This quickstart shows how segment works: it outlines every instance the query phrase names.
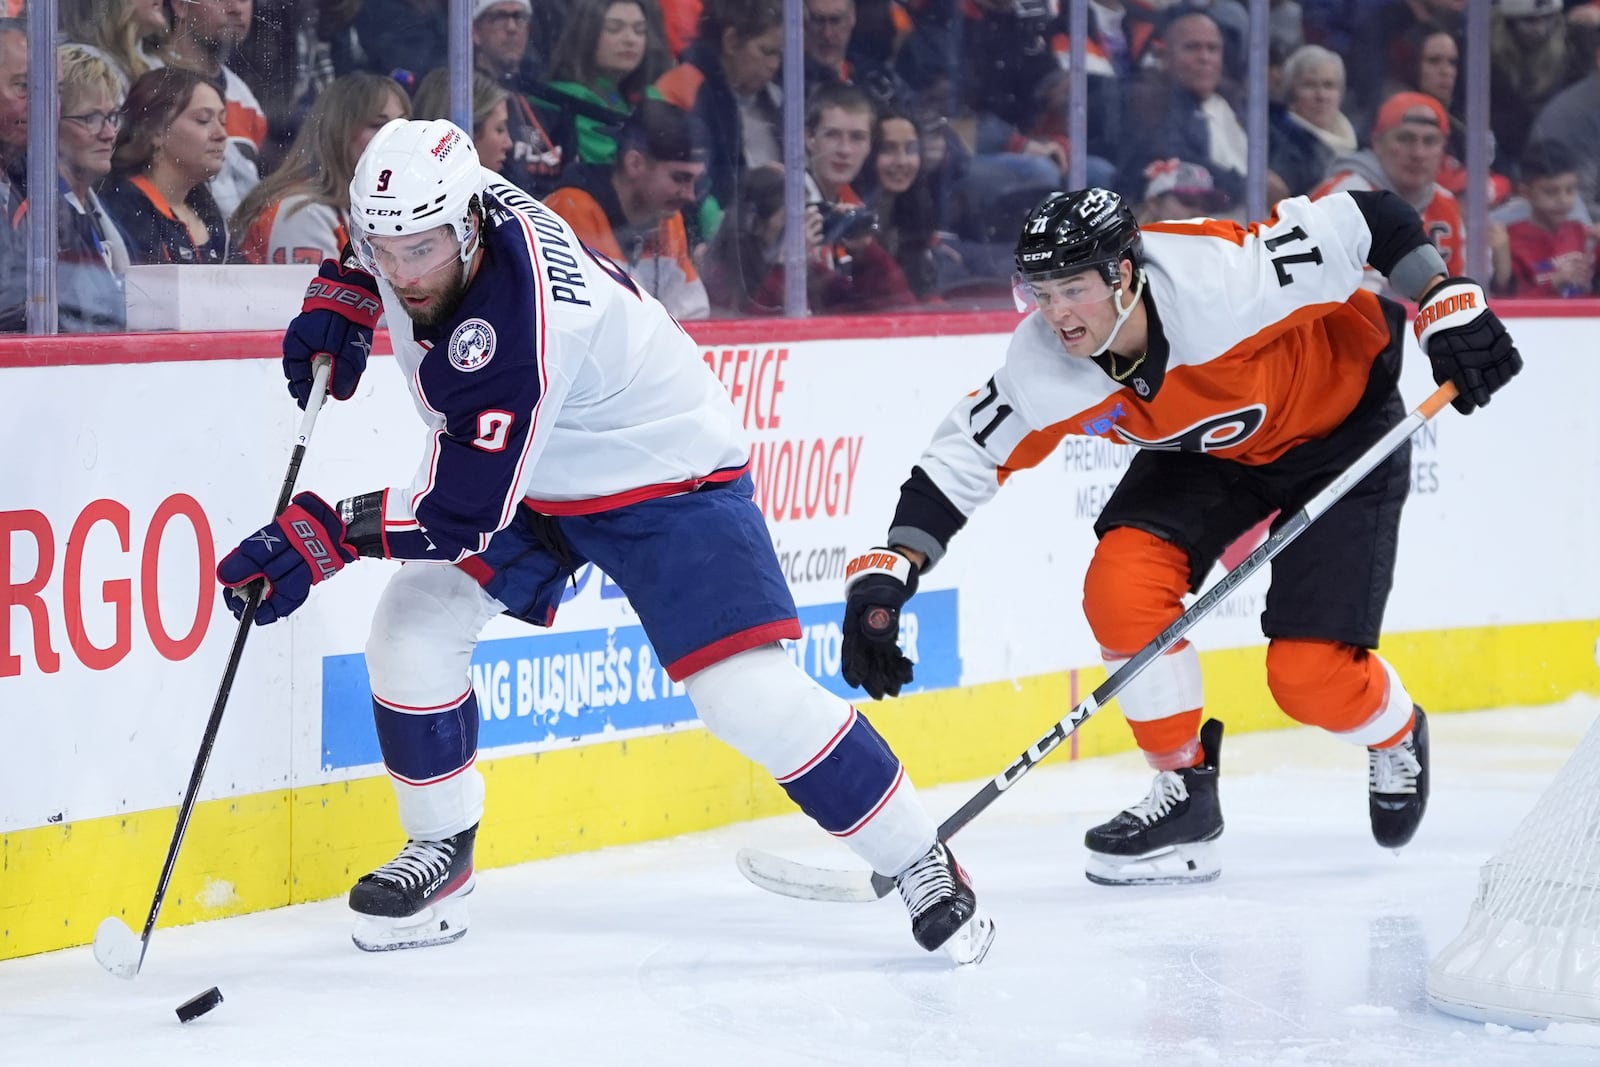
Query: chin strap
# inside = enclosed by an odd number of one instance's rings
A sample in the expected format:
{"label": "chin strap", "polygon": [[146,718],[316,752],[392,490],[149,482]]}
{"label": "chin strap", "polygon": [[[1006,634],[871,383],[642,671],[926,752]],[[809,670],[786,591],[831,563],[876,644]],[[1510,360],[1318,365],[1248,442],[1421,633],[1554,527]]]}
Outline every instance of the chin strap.
{"label": "chin strap", "polygon": [[1145,273],[1141,268],[1136,270],[1130,299],[1125,307],[1120,298],[1123,290],[1119,285],[1113,292],[1112,298],[1118,309],[1117,319],[1106,339],[1090,356],[1098,356],[1106,352],[1113,343],[1122,326],[1141,299],[1145,283]]}

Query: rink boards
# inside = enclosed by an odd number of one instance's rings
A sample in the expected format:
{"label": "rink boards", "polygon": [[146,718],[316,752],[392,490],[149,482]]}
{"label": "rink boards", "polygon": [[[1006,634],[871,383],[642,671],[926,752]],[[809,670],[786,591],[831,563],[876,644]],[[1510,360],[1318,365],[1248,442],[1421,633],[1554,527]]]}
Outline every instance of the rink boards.
{"label": "rink boards", "polygon": [[[281,478],[298,415],[283,391],[271,336],[249,334],[10,343],[0,347],[10,435],[0,529],[9,605],[0,623],[0,724],[9,740],[0,779],[0,959],[85,942],[107,913],[141,924],[235,627],[209,581],[216,554],[264,521]],[[1420,435],[1383,649],[1430,711],[1553,702],[1575,692],[1599,692],[1600,574],[1592,558],[1600,449],[1589,400],[1600,393],[1591,318],[1516,318],[1512,324],[1529,370],[1484,413],[1467,420],[1449,411]],[[497,619],[473,660],[489,799],[478,857],[486,867],[668,835],[789,810],[767,776],[709,737],[659,665],[626,601],[603,574],[585,567],[548,632]],[[825,686],[846,693],[838,674],[842,573],[848,554],[881,542],[901,481],[954,400],[983,383],[1003,356],[1010,316],[943,316],[936,320],[866,320],[831,338],[839,323],[716,325],[694,331],[750,430],[757,494],[799,605],[805,636],[789,653]],[[361,653],[372,608],[393,565],[365,560],[320,590],[293,620],[252,634],[162,918],[181,923],[337,895],[399,844],[391,799],[370,726]],[[1092,522],[1129,458],[1100,439],[1073,438],[1036,469],[1019,474],[966,528],[910,606],[904,634],[920,666],[908,696],[866,709],[921,783],[980,778],[997,772],[1105,677],[1080,608],[1082,575],[1093,548]],[[324,410],[299,483],[330,499],[408,481],[425,439],[392,359],[376,358],[355,399]],[[1235,731],[1285,726],[1262,680],[1262,574],[1239,590],[1193,633],[1206,665],[1209,707]],[[1057,760],[1121,750],[1132,743],[1114,707],[1089,721]],[[1408,366],[1404,393],[1413,404],[1433,386],[1420,356]],[[911,336],[935,322],[943,336]]]}

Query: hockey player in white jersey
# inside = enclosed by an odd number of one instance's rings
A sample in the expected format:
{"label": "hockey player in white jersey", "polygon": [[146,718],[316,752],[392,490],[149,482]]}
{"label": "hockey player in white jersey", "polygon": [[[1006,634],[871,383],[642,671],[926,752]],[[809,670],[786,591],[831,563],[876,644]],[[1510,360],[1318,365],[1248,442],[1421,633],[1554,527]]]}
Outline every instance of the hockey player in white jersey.
{"label": "hockey player in white jersey", "polygon": [[940,843],[903,767],[866,718],[795,666],[778,641],[800,636],[796,611],[751,489],[748,443],[725,391],[675,320],[618,267],[583,246],[560,217],[481,166],[469,138],[451,123],[395,120],[374,135],[351,180],[351,256],[324,264],[284,342],[289,390],[304,405],[318,354],[333,356],[333,396],[349,398],[364,367],[382,301],[397,358],[427,430],[422,464],[410,482],[331,503],[304,491],[280,517],[245,539],[217,567],[228,605],[239,614],[242,586],[259,579],[269,584],[257,621],[268,624],[299,607],[312,587],[362,556],[406,560],[381,597],[366,648],[377,733],[409,841],[394,860],[361,878],[349,894],[360,948],[382,950],[451,941],[466,931],[465,899],[473,887],[473,849],[486,791],[475,762],[479,714],[468,665],[481,628],[498,613],[548,626],[573,569],[591,560],[626,593],[669,676],[682,683],[710,731],[768,769],[805,812],[899,885],[918,944],[966,963],[981,959],[994,933],[963,871]]}
{"label": "hockey player in white jersey", "polygon": [[[844,627],[844,677],[879,699],[911,679],[911,665],[896,644],[898,612],[971,515],[1017,470],[1038,464],[1066,435],[1093,435],[1140,448],[1094,527],[1100,540],[1085,578],[1084,608],[1108,670],[1116,670],[1175,620],[1228,544],[1277,510],[1287,517],[1405,415],[1396,383],[1406,325],[1404,308],[1359,289],[1367,263],[1421,306],[1413,327],[1438,381],[1456,383],[1458,410],[1471,412],[1519,371],[1521,358],[1475,282],[1448,277],[1414,210],[1389,191],[1282,200],[1273,219],[1247,228],[1207,218],[1139,226],[1116,193],[1093,189],[1049,196],[1028,216],[1017,245],[1019,306],[1037,305],[1015,330],[1003,366],[945,419],[902,489],[886,544],[852,565]],[[1424,813],[1428,789],[1427,720],[1392,667],[1375,652],[1392,579],[1400,512],[1409,484],[1409,448],[1401,448],[1275,558],[1263,618],[1268,686],[1285,714],[1369,750],[1369,818],[1376,841],[1393,849],[1409,842]],[[1224,829],[1217,785],[1221,722],[1201,723],[1204,705],[1198,653],[1183,640],[1120,691],[1120,707],[1157,778],[1148,797],[1087,833],[1089,879],[1106,884],[1206,880],[1221,872],[1211,845]]]}

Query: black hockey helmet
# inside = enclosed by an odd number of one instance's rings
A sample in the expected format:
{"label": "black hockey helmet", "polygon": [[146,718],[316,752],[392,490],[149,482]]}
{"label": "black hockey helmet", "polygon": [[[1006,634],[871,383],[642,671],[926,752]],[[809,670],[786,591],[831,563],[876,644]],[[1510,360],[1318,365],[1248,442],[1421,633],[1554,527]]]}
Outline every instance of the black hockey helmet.
{"label": "black hockey helmet", "polygon": [[1136,273],[1142,264],[1142,236],[1134,213],[1117,193],[1101,187],[1050,194],[1029,213],[1015,247],[1015,265],[1024,280],[1047,280],[1098,268],[1108,284],[1116,288],[1121,282],[1118,264],[1124,258],[1130,259]]}

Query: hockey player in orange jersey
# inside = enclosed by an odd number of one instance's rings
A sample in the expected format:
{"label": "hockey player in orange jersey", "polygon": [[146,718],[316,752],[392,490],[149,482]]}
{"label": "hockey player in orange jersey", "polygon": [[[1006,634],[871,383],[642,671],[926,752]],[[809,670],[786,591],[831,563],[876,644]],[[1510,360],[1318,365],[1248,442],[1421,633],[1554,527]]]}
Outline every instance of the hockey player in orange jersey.
{"label": "hockey player in orange jersey", "polygon": [[[1438,381],[1458,386],[1457,410],[1471,413],[1521,369],[1521,358],[1475,282],[1451,276],[1413,209],[1391,191],[1358,191],[1280,201],[1275,218],[1248,228],[1205,219],[1140,226],[1115,192],[1094,189],[1051,195],[1026,218],[1016,250],[1018,296],[1037,306],[1014,331],[1004,363],[985,386],[957,403],[904,483],[886,543],[851,566],[844,625],[843,676],[876,698],[898,693],[912,667],[897,645],[899,611],[966,521],[1017,470],[1038,464],[1066,435],[1094,435],[1141,448],[1095,524],[1099,542],[1085,579],[1084,608],[1108,669],[1117,669],[1175,620],[1228,543],[1278,509],[1289,516],[1406,414],[1396,383],[1407,322],[1404,308],[1359,288],[1368,263],[1420,306],[1413,328]],[[1395,849],[1410,841],[1424,813],[1428,787],[1427,724],[1395,670],[1375,652],[1393,573],[1399,520],[1409,483],[1409,448],[1400,448],[1276,558],[1262,618],[1269,688],[1286,715],[1369,750],[1369,814],[1378,844]],[[1224,829],[1216,782],[1222,723],[1205,722],[1198,652],[1184,640],[1120,691],[1121,708],[1157,777],[1148,797],[1088,832],[1089,879],[1105,884],[1210,880],[1221,872],[1211,844]]]}

